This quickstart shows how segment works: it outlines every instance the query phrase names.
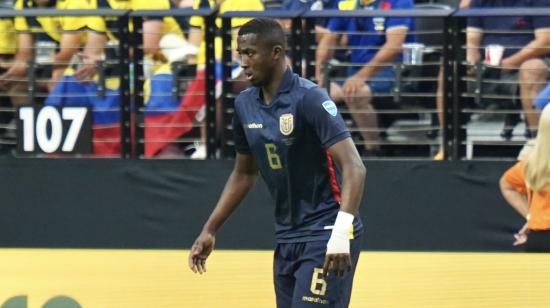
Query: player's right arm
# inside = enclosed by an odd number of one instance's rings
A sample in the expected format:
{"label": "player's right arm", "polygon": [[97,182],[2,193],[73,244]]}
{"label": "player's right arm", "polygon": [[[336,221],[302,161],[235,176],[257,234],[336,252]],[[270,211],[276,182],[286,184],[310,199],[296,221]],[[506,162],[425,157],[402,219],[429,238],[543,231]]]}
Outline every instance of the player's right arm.
{"label": "player's right arm", "polygon": [[252,155],[248,154],[237,153],[234,168],[228,179],[217,204],[206,223],[203,227],[202,231],[195,241],[191,249],[188,260],[190,269],[194,272],[201,274],[206,271],[205,262],[212,251],[214,247],[216,233],[223,224],[233,212],[251,189],[255,183],[258,173],[258,169]]}

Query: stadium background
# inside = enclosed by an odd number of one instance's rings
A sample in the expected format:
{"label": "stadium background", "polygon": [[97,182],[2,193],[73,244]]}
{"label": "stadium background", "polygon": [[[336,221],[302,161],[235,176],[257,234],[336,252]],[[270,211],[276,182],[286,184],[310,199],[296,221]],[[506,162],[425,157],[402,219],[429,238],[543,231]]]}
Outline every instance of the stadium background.
{"label": "stadium background", "polygon": [[[202,276],[194,275],[187,269],[187,251],[210,211],[232,167],[231,160],[188,161],[184,160],[79,160],[1,159],[0,164],[2,202],[0,208],[0,308],[135,307],[273,307],[272,264],[273,233],[272,206],[263,183],[259,184],[218,236],[217,248],[208,264],[208,273]],[[366,161],[368,177],[361,213],[366,225],[362,255],[357,271],[351,307],[547,307],[550,300],[550,258],[545,255],[526,255],[511,246],[513,233],[522,225],[522,221],[501,198],[497,187],[498,179],[512,161],[382,161]]]}

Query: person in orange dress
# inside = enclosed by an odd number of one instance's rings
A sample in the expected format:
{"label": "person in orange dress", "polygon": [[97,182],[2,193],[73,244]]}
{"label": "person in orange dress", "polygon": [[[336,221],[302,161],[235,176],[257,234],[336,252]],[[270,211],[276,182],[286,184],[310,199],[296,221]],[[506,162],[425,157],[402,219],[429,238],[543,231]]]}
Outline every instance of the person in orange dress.
{"label": "person in orange dress", "polygon": [[503,196],[510,205],[521,215],[526,218],[526,223],[516,235],[514,245],[519,245],[526,244],[526,251],[531,252],[550,252],[550,107],[546,106],[541,115],[538,128],[538,132],[534,147],[528,155],[506,171],[500,180],[500,188]]}

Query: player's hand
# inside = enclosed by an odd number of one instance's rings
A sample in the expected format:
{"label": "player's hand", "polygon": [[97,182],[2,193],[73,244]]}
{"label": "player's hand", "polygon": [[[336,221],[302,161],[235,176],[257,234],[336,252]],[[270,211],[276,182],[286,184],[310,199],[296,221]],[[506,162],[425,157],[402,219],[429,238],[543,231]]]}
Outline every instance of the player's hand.
{"label": "player's hand", "polygon": [[525,225],[517,232],[519,233],[514,234],[515,242],[514,240],[513,246],[517,246],[525,244],[527,242],[528,234],[529,230],[527,226],[527,223],[525,223]]}
{"label": "player's hand", "polygon": [[331,271],[339,277],[343,276],[347,272],[351,270],[350,246],[349,233],[333,232],[327,244],[327,250],[324,263],[323,270],[323,276],[327,277]]}
{"label": "player's hand", "polygon": [[325,259],[323,270],[323,277],[327,277],[331,271],[338,277],[343,277],[347,272],[351,271],[352,266],[351,262],[351,258],[349,253],[345,253],[329,254],[327,252]]}
{"label": "player's hand", "polygon": [[365,86],[366,79],[361,77],[355,76],[355,75],[346,79],[346,80],[342,88],[344,93],[344,96],[349,97],[353,97],[357,95],[357,94],[361,89],[361,88]]}
{"label": "player's hand", "polygon": [[214,247],[215,242],[215,238],[214,234],[203,231],[197,238],[191,248],[188,260],[189,268],[195,273],[201,274],[206,272],[206,260],[212,251]]}

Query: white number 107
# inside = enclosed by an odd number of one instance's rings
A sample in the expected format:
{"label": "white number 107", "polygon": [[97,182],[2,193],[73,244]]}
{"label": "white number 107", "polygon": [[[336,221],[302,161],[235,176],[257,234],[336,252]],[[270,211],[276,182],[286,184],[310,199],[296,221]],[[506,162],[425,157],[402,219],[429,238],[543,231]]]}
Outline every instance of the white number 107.
{"label": "white number 107", "polygon": [[[19,117],[23,122],[22,128],[23,146],[23,151],[27,152],[31,152],[35,150],[35,135],[36,137],[36,142],[42,151],[46,153],[52,153],[58,150],[63,138],[63,120],[67,120],[71,121],[67,134],[61,149],[64,152],[70,152],[74,150],[78,137],[88,110],[84,107],[66,107],[62,109],[61,115],[56,107],[47,106],[39,110],[35,120],[34,111],[36,110],[32,107],[22,107],[19,111]],[[51,127],[51,132],[48,136],[48,123]]]}

